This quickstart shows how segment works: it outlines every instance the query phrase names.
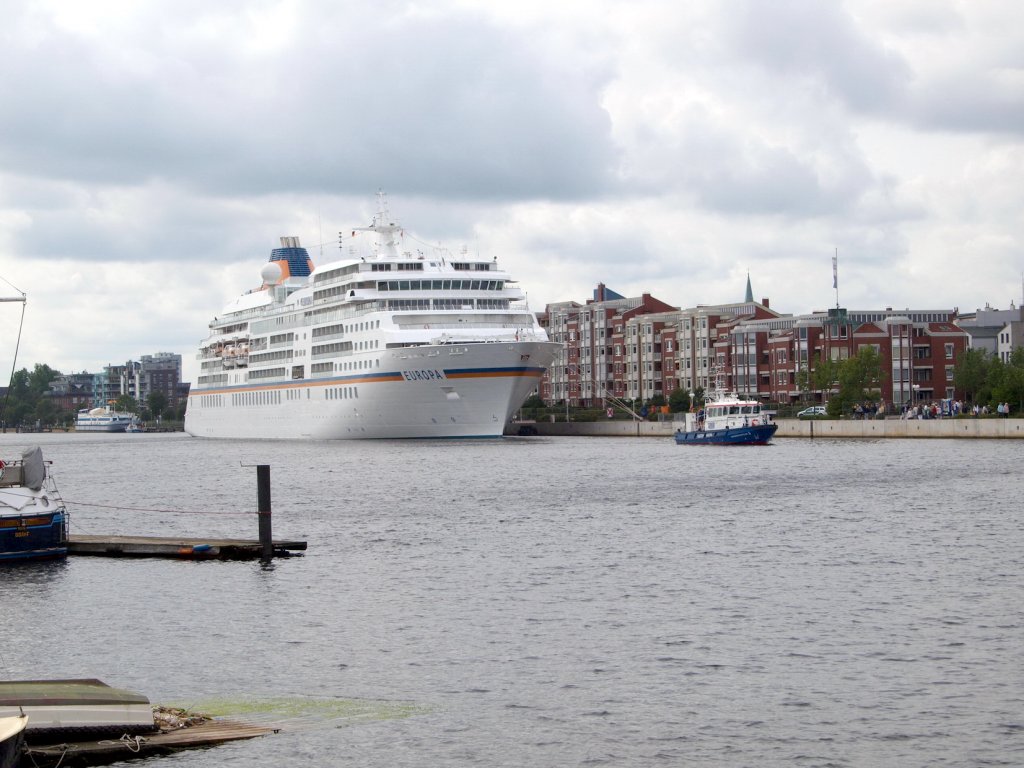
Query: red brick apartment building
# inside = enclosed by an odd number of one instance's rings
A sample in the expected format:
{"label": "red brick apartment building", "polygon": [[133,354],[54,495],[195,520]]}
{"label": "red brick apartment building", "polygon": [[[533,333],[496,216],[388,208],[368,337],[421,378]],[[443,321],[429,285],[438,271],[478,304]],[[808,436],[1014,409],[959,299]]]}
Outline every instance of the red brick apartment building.
{"label": "red brick apartment building", "polygon": [[954,324],[956,310],[878,310],[856,311],[839,308],[770,322],[741,323],[729,329],[727,338],[720,337],[717,349],[719,362],[724,362],[732,377],[730,385],[738,390],[780,403],[810,400],[826,402],[830,393],[809,389],[801,390],[802,371],[812,372],[816,361],[823,359],[844,360],[856,355],[862,347],[871,346],[879,353],[885,367],[880,396],[885,402],[898,406],[954,397],[953,372],[956,359],[969,345],[969,335]]}
{"label": "red brick apartment building", "polygon": [[952,381],[954,360],[969,344],[969,336],[954,324],[956,310],[851,311],[838,309],[798,316],[780,314],[769,307],[769,300],[753,301],[748,290],[745,302],[677,309],[645,293],[639,298],[624,298],[600,283],[587,303],[567,302],[548,305],[540,319],[552,340],[562,344],[562,351],[542,380],[540,394],[547,404],[566,403],[572,406],[603,407],[617,400],[648,402],[657,395],[667,398],[674,390],[709,389],[718,368],[723,371],[726,388],[773,402],[827,401],[829,393],[799,387],[819,359],[845,360],[864,346],[874,346],[884,361],[891,361],[879,395],[885,402],[897,405],[956,396]]}

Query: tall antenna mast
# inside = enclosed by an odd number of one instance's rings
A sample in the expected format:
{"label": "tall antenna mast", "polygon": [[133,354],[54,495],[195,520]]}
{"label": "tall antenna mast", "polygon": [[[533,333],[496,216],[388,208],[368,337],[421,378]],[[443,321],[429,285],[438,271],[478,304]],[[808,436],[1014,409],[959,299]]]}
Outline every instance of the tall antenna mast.
{"label": "tall antenna mast", "polygon": [[836,307],[838,310],[840,306],[839,302],[838,285],[838,273],[837,269],[838,261],[838,249],[837,246],[832,260],[833,272],[833,287],[835,291],[836,299]]}

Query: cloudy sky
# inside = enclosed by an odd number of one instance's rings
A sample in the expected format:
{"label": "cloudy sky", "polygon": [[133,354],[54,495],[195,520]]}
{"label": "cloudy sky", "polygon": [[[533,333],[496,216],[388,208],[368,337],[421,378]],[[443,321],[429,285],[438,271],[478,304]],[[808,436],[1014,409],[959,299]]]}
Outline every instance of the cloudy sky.
{"label": "cloudy sky", "polygon": [[[18,368],[44,362],[65,372],[91,370],[162,350],[184,355],[186,379],[195,377],[194,349],[227,299],[259,284],[259,269],[281,235],[299,235],[317,262],[337,257],[337,233],[369,222],[382,187],[397,218],[420,240],[500,259],[522,282],[536,311],[548,302],[586,299],[599,281],[627,296],[648,292],[676,306],[741,301],[748,271],[756,294],[781,312],[802,313],[835,305],[831,257],[839,249],[839,303],[850,308],[1006,308],[1021,304],[1024,239],[1024,10],[1016,0],[646,0],[484,1],[174,0],[0,0],[0,279],[29,296]],[[19,305],[1,304],[10,343],[0,350],[0,378],[8,377]]]}

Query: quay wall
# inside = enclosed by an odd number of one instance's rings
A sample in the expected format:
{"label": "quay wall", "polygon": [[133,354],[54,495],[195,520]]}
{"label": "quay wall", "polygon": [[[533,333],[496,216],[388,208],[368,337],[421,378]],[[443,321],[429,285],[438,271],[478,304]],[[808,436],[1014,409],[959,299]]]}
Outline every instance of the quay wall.
{"label": "quay wall", "polygon": [[[776,422],[779,426],[774,438],[915,438],[1024,439],[1024,419],[970,419],[903,420],[892,418],[872,420],[814,420],[780,419]],[[601,422],[536,422],[523,425],[536,429],[536,434],[544,436],[625,436],[670,437],[678,426],[674,421],[652,422],[635,422],[614,420]],[[521,425],[513,423],[508,426],[506,434],[516,435]]]}

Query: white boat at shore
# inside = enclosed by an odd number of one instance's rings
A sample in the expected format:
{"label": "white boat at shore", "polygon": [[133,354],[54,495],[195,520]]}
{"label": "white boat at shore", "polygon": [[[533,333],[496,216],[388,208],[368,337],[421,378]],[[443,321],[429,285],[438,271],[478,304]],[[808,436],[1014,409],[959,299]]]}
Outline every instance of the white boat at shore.
{"label": "white boat at shore", "polygon": [[28,721],[27,715],[23,714],[0,717],[0,768],[16,768],[20,765],[24,741],[24,734]]}
{"label": "white boat at shore", "polygon": [[215,317],[197,355],[202,369],[189,394],[184,431],[198,437],[324,439],[498,437],[519,405],[535,390],[559,347],[548,340],[515,280],[492,259],[438,252],[405,251],[405,233],[391,217],[382,194],[378,212],[370,226],[353,230],[351,242],[364,242],[355,236],[367,232],[377,236],[365,255],[354,251],[316,268],[296,238],[284,238],[261,271],[262,286],[237,298]]}
{"label": "white boat at shore", "polygon": [[76,422],[76,431],[83,432],[105,432],[109,433],[120,432],[125,432],[134,420],[134,414],[120,413],[106,406],[89,409],[83,409],[78,412]]}
{"label": "white boat at shore", "polygon": [[0,681],[0,718],[24,714],[28,716],[28,723],[25,733],[28,739],[57,736],[66,739],[83,734],[99,735],[105,733],[113,734],[115,738],[125,733],[149,733],[156,730],[151,704],[145,696],[126,690],[114,688],[97,679],[55,679],[48,680]]}

